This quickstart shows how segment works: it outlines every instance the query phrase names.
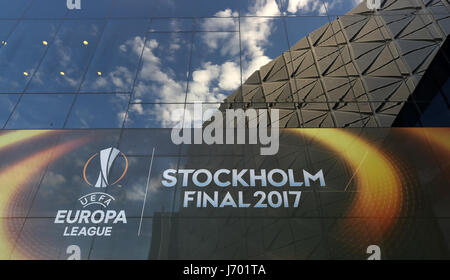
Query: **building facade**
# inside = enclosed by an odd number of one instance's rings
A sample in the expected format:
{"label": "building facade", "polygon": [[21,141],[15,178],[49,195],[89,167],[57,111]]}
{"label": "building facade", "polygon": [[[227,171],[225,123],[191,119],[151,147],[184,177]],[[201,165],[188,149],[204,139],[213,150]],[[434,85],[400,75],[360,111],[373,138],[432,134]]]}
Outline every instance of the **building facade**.
{"label": "building facade", "polygon": [[[449,47],[450,5],[449,0],[382,0],[378,8],[373,1],[338,0],[310,1],[284,0],[88,0],[81,0],[81,7],[69,5],[64,0],[0,0],[0,254],[0,259],[421,259],[450,259],[449,125],[450,71]],[[279,149],[275,155],[260,155],[261,144],[173,144],[173,129],[190,114],[197,130],[205,127],[211,119],[194,114],[199,103],[205,110],[250,109],[267,110],[273,128],[273,109],[279,112]],[[218,175],[208,182],[209,173]]]}
{"label": "building facade", "polygon": [[[447,121],[448,117],[448,89],[443,88],[448,82],[448,45],[449,25],[447,15],[448,3],[437,1],[385,1],[379,10],[368,10],[366,3],[362,3],[347,14],[341,16],[311,33],[297,42],[288,50],[253,74],[235,93],[226,99],[226,103],[242,102],[248,107],[267,108],[278,108],[282,110],[281,127],[380,127],[403,126],[449,126],[446,122],[425,114],[435,103],[441,103],[442,107],[435,113]],[[425,74],[427,78],[422,81]]]}

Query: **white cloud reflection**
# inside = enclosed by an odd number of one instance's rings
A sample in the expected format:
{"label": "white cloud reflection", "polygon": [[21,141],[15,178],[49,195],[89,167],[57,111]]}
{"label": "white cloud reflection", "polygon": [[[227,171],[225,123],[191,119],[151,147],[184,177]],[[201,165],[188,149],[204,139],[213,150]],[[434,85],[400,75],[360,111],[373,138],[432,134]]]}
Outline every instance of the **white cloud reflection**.
{"label": "white cloud reflection", "polygon": [[[226,98],[226,93],[238,88],[241,83],[240,54],[239,41],[233,40],[234,32],[206,32],[201,34],[203,43],[208,47],[211,52],[217,51],[220,57],[216,60],[222,61],[221,65],[210,61],[202,63],[200,67],[192,70],[192,79],[189,85],[189,100],[194,101],[220,103]],[[185,99],[185,81],[175,79],[170,70],[164,68],[160,58],[156,57],[153,51],[159,44],[155,39],[147,44],[143,59],[143,68],[141,72],[141,80],[137,86],[135,98],[139,98],[148,93],[156,94],[154,102],[169,103],[183,103]],[[271,34],[273,28],[271,19],[242,18],[241,29],[246,31],[241,33],[242,51],[247,67],[242,70],[244,80],[255,71],[272,59],[265,54],[265,48],[269,43],[268,39]],[[153,120],[157,119],[162,127],[170,127],[176,124],[171,119],[171,112],[180,106],[167,104],[166,105],[154,106],[147,110],[142,106],[133,106],[129,109],[135,114],[142,116],[148,115]],[[216,17],[222,17],[222,20],[208,19],[202,22],[201,30],[227,31],[232,30],[236,24],[234,17],[238,17],[238,12],[230,9],[216,12]],[[259,15],[279,12],[275,0],[261,0],[255,2],[249,13]],[[134,52],[139,50],[139,44],[135,44]],[[191,110],[193,106],[188,106],[186,110]],[[192,120],[196,122],[202,120]]]}
{"label": "white cloud reflection", "polygon": [[[269,38],[274,30],[273,18],[259,18],[252,16],[274,15],[281,13],[275,0],[256,0],[248,9],[246,14],[253,17],[242,17],[240,22],[241,38],[241,47],[238,40],[233,40],[234,32],[223,32],[235,29],[238,12],[227,8],[214,14],[222,19],[211,18],[202,21],[201,30],[223,31],[221,32],[204,32],[200,34],[202,43],[206,45],[210,51],[218,56],[213,59],[222,63],[215,63],[208,61],[201,63],[199,67],[192,70],[192,78],[189,85],[189,101],[219,103],[223,101],[230,92],[238,88],[241,83],[241,69],[239,62],[242,57],[242,80],[244,81],[254,72],[275,58],[266,55],[267,47],[271,44]],[[176,78],[173,70],[165,66],[160,57],[156,56],[154,51],[161,46],[155,38],[146,43],[143,58],[143,66],[141,70],[139,81],[135,89],[135,101],[139,102],[143,96],[151,94],[155,103],[185,103],[186,80]],[[176,124],[171,120],[171,112],[181,105],[170,104],[147,106],[136,104],[130,107],[129,122],[132,123],[131,115],[142,117],[148,116],[149,120],[156,121],[163,127],[171,127]],[[288,0],[287,5],[287,12],[292,14],[315,11],[321,14],[325,14],[325,8],[322,1],[312,0]],[[121,47],[125,51],[131,51],[136,55],[140,55],[145,40],[141,37],[137,37],[124,43]],[[119,85],[122,79],[129,79],[125,69],[118,68],[108,76],[114,84]],[[175,41],[170,44],[169,50],[176,51],[187,46]],[[337,0],[328,4],[328,8],[342,4],[342,0]],[[166,60],[175,59],[168,56]],[[121,113],[117,116],[122,117],[124,113]],[[360,0],[350,0],[356,3]]]}

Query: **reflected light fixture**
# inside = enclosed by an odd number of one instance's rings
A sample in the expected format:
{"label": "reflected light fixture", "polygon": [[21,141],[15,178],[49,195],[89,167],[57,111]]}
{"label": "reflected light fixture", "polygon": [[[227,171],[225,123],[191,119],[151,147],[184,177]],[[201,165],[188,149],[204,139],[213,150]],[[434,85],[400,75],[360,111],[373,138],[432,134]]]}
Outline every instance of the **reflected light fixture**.
{"label": "reflected light fixture", "polygon": [[43,45],[47,46],[48,44],[48,42],[44,40],[43,42],[42,40]]}
{"label": "reflected light fixture", "polygon": [[65,72],[60,72],[60,75],[63,76],[65,75]]}
{"label": "reflected light fixture", "polygon": [[83,45],[87,46],[89,44],[88,41],[84,40],[86,41],[83,41]]}
{"label": "reflected light fixture", "polygon": [[102,76],[102,72],[97,72],[98,76]]}
{"label": "reflected light fixture", "polygon": [[28,72],[23,72],[24,77],[25,76],[28,76],[29,75]]}

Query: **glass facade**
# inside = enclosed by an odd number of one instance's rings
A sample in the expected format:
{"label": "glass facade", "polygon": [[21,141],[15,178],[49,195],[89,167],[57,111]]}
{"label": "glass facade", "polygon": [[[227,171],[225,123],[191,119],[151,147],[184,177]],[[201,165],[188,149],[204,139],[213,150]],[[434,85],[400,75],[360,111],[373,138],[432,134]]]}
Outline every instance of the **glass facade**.
{"label": "glass facade", "polygon": [[[283,108],[292,114],[288,127],[386,127],[403,124],[396,117],[403,107],[409,115],[428,116],[426,102],[438,116],[448,116],[448,96],[444,93],[439,95],[435,105],[414,91],[450,32],[447,1],[405,1],[405,5],[392,1],[384,2],[381,10],[373,12],[355,0],[335,1],[194,1],[99,1],[85,1],[80,10],[69,10],[63,1],[5,1],[1,2],[0,28],[1,46],[0,59],[2,72],[0,90],[6,108],[1,119],[3,129],[37,128],[82,128],[169,127],[173,125],[168,114],[181,103],[188,111],[189,103],[208,102],[212,108],[218,108],[221,103],[238,103],[233,107]],[[448,118],[444,117],[437,121],[416,121],[419,126],[448,126]],[[26,117],[24,112],[35,112],[40,118]],[[50,99],[52,111],[43,103]],[[262,83],[254,82],[256,75],[263,79]],[[448,55],[441,55],[444,60],[448,66]],[[108,116],[99,119],[98,114]]]}
{"label": "glass facade", "polygon": [[[68,245],[81,247],[81,259],[366,259],[366,247],[373,244],[380,246],[384,257],[396,259],[409,258],[432,259],[450,257],[449,193],[448,189],[450,105],[450,3],[446,0],[385,0],[378,9],[370,10],[364,0],[226,0],[81,0],[81,9],[69,9],[65,0],[0,0],[0,224],[0,259],[66,259]],[[178,184],[172,188],[162,187],[164,170],[201,169],[290,169],[323,170],[328,188],[302,188],[301,207],[272,209],[183,208],[186,187]],[[248,108],[280,110],[280,153],[271,157],[260,156],[258,147],[250,145],[209,146],[203,145],[174,145],[169,138],[179,119],[173,119],[172,112],[179,110],[194,117],[193,121],[202,124],[204,119],[196,119],[195,107],[200,102],[203,109],[219,110]],[[115,223],[111,237],[66,235],[67,223],[55,223],[55,217],[60,209],[79,210],[89,209],[80,204],[102,177],[100,154],[106,147],[116,147],[121,153],[108,171],[119,183],[106,189],[105,194],[113,196],[112,209],[126,211],[127,224]],[[269,186],[264,192],[282,191],[275,186]],[[233,189],[230,194],[237,197],[240,189]],[[102,210],[103,205],[93,205],[93,210]],[[219,189],[217,194],[221,196],[229,189]],[[370,170],[379,171],[379,180]]]}

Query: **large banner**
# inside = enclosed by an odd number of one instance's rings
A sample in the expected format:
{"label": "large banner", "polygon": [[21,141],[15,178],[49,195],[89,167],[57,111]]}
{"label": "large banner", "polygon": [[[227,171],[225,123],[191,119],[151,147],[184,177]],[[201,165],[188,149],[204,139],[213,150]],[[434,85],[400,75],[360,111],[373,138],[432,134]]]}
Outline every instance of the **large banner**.
{"label": "large banner", "polygon": [[0,139],[0,259],[7,259],[441,259],[450,257],[450,141],[450,128],[380,128],[376,129],[285,129],[280,131],[278,154],[260,155],[260,145],[242,144],[224,145],[188,144],[174,145],[171,140],[171,130],[159,129],[93,130],[35,130],[1,131]]}

